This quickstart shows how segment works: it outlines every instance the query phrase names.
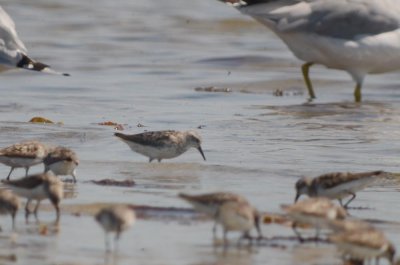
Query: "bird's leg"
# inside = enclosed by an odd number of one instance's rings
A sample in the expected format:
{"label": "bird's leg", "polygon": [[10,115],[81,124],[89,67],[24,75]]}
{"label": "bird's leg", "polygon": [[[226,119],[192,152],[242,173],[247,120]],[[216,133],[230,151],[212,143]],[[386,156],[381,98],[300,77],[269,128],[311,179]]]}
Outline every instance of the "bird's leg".
{"label": "bird's leg", "polygon": [[7,177],[7,180],[9,180],[10,176],[14,169],[14,167],[11,167],[11,169]]}
{"label": "bird's leg", "polygon": [[25,215],[26,223],[28,223],[28,220],[30,212],[29,205],[31,201],[31,199],[28,199],[25,207]]}
{"label": "bird's leg", "polygon": [[114,252],[118,252],[118,243],[120,236],[121,231],[119,229],[116,233],[114,240]]}
{"label": "bird's leg", "polygon": [[34,209],[34,213],[33,211],[36,221],[38,221],[38,217],[37,213],[40,205],[40,200],[37,200],[37,203]]}
{"label": "bird's leg", "polygon": [[11,217],[12,215],[12,228],[14,232],[16,228],[15,221],[16,211],[13,211]]}
{"label": "bird's leg", "polygon": [[149,163],[151,163],[152,162],[154,158],[149,157]]}
{"label": "bird's leg", "polygon": [[350,204],[350,202],[354,200],[356,196],[356,194],[352,192],[349,192],[350,196],[351,194],[352,196],[346,203],[343,207],[346,209],[347,209],[349,204]]}
{"label": "bird's leg", "polygon": [[25,177],[28,176],[29,167],[25,167],[26,174]]}
{"label": "bird's leg", "polygon": [[228,232],[225,228],[223,232],[224,247],[225,248],[227,248],[228,244],[227,234]]}
{"label": "bird's leg", "polygon": [[105,233],[105,242],[106,252],[111,252],[110,244],[109,239],[108,233],[106,231]]}
{"label": "bird's leg", "polygon": [[297,229],[297,223],[295,222],[292,223],[292,228],[294,232],[298,238],[301,243],[305,241],[304,240],[301,235],[299,231]]}
{"label": "bird's leg", "polygon": [[213,239],[215,240],[217,237],[217,222],[215,219],[214,224],[212,229],[213,233]]}
{"label": "bird's leg", "polygon": [[361,83],[357,82],[354,92],[354,96],[355,100],[356,103],[360,103],[362,99],[361,88],[362,87]]}
{"label": "bird's leg", "polygon": [[315,63],[309,62],[308,62],[302,65],[302,71],[304,80],[308,90],[309,96],[311,100],[315,98],[316,98],[311,81],[309,77],[309,71],[310,67]]}

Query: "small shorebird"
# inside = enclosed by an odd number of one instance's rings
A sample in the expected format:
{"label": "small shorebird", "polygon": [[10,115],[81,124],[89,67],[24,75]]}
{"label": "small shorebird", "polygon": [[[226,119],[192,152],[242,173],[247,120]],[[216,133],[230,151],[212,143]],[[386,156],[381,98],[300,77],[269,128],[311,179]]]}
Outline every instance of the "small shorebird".
{"label": "small shorebird", "polygon": [[115,245],[119,239],[122,232],[130,227],[135,221],[135,211],[127,206],[119,205],[117,206],[113,206],[105,208],[99,211],[95,216],[96,221],[101,225],[105,232],[105,241],[106,251],[110,251],[109,232],[115,232]]}
{"label": "small shorebird", "polygon": [[6,165],[12,167],[6,179],[9,180],[11,174],[15,168],[19,168],[21,167],[25,168],[27,177],[29,169],[32,166],[42,163],[44,158],[47,154],[47,149],[45,145],[40,142],[36,141],[26,141],[24,142],[18,143],[2,149],[0,151],[0,162]]}
{"label": "small shorebird", "polygon": [[20,202],[19,197],[14,194],[9,190],[1,190],[0,193],[0,214],[4,215],[9,214],[11,215],[12,219],[12,225],[13,231],[15,228],[15,217],[20,205]]}
{"label": "small shorebird", "polygon": [[239,245],[242,239],[251,239],[250,234],[250,230],[254,227],[258,227],[256,222],[257,218],[255,209],[251,205],[246,202],[230,201],[225,201],[219,208],[216,215],[216,220],[223,226],[224,236],[224,246],[227,247],[228,243],[227,235],[229,231],[239,231],[243,232],[242,236],[239,239],[238,243]]}
{"label": "small shorebird", "polygon": [[[353,173],[344,173],[338,172],[325,174],[315,178],[302,178],[296,182],[295,189],[296,187],[296,192],[295,203],[302,194],[306,194],[311,197],[326,197],[330,199],[338,199],[341,206],[347,208],[350,202],[353,201],[356,196],[356,192],[365,188],[370,185],[380,177],[381,177],[387,174],[382,171],[371,171],[373,172]],[[351,195],[351,197],[344,205],[342,199]]]}
{"label": "small shorebird", "polygon": [[368,74],[375,74],[398,70],[400,66],[400,19],[398,15],[400,11],[400,2],[396,0],[299,0],[295,1],[275,0],[218,0],[234,6],[241,12],[252,17],[266,26],[276,34],[288,47],[297,58],[305,62],[302,66],[303,77],[311,99],[316,98],[309,75],[309,68],[315,64],[321,64],[329,68],[347,71],[356,84],[354,92],[355,102],[361,102],[361,90],[364,78]]}
{"label": "small shorebird", "polygon": [[165,131],[154,131],[131,135],[126,135],[118,132],[114,134],[127,144],[133,151],[148,157],[150,162],[156,158],[160,163],[162,159],[168,159],[176,157],[182,154],[192,147],[198,149],[204,160],[206,160],[201,145],[201,138],[197,132],[193,131],[185,131],[183,132],[179,131],[167,130]]}
{"label": "small shorebird", "polygon": [[27,221],[29,216],[31,212],[29,208],[30,202],[35,199],[37,202],[33,212],[37,219],[37,214],[41,200],[49,199],[55,208],[57,217],[55,222],[58,222],[60,217],[60,209],[59,205],[61,200],[63,197],[63,183],[55,176],[51,173],[42,173],[15,180],[3,180],[2,182],[14,192],[18,195],[22,197],[27,198],[27,202],[25,208],[25,216]]}
{"label": "small shorebird", "polygon": [[[181,193],[177,195],[192,205],[196,211],[206,214],[214,218],[213,233],[214,238],[216,238],[216,230],[218,222],[219,222],[217,216],[221,206],[222,205],[227,202],[234,202],[246,204],[250,205],[247,199],[240,195],[234,193],[226,192],[218,192],[214,193],[209,193],[198,195],[192,195]],[[260,216],[258,212],[253,208],[254,222],[260,238],[262,237],[260,226]]]}
{"label": "small shorebird", "polygon": [[63,175],[71,175],[73,178],[73,180],[76,184],[76,168],[79,164],[78,158],[75,152],[68,148],[60,146],[56,146],[58,147],[48,149],[48,154],[43,160],[45,167],[45,172],[52,171],[56,176]]}
{"label": "small shorebird", "polygon": [[316,228],[316,237],[318,240],[320,228],[329,228],[329,220],[343,219],[347,216],[347,212],[343,207],[336,205],[326,198],[311,198],[309,199],[303,200],[291,205],[282,205],[282,209],[287,213],[289,217],[293,220],[292,227],[300,242],[304,241],[297,229],[298,224],[307,224],[312,226]]}
{"label": "small shorebird", "polygon": [[330,236],[329,239],[331,242],[335,243],[338,249],[343,255],[344,258],[348,258],[352,259],[365,261],[366,260],[376,259],[378,264],[380,258],[386,258],[392,264],[394,264],[395,249],[391,242],[387,239],[381,231],[376,229],[359,229],[352,231],[348,231]]}
{"label": "small shorebird", "polygon": [[69,74],[63,73],[59,73],[53,70],[47,65],[36,61],[27,56],[27,50],[24,44],[20,39],[16,31],[15,25],[13,21],[10,16],[9,16],[0,5],[0,41],[1,45],[0,54],[0,70],[6,70],[12,68],[19,68],[53,74],[58,74],[66,76],[69,76]]}

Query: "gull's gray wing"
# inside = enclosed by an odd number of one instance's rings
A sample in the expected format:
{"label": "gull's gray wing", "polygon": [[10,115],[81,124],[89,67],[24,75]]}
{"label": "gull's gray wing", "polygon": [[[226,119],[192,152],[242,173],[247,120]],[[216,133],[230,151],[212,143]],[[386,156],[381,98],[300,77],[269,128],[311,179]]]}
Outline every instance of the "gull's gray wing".
{"label": "gull's gray wing", "polygon": [[303,1],[293,0],[248,0],[248,4],[241,5],[237,6],[240,11],[253,17],[265,24],[277,33],[284,32],[303,32],[343,39],[355,39],[363,35],[374,35],[395,30],[399,28],[399,23],[400,1],[396,0],[307,0]]}

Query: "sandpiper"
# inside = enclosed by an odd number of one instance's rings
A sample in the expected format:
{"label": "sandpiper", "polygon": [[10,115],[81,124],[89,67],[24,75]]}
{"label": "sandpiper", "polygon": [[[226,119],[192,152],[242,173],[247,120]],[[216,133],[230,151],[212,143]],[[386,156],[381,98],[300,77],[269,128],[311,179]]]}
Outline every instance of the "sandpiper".
{"label": "sandpiper", "polygon": [[[349,204],[356,196],[356,192],[365,188],[370,185],[380,177],[384,176],[386,173],[382,171],[370,171],[372,172],[354,173],[344,173],[338,172],[325,174],[312,179],[305,177],[297,181],[295,186],[296,192],[295,203],[302,194],[306,194],[311,197],[326,197],[330,199],[338,199],[340,204],[344,207],[347,208]],[[343,205],[342,199],[351,195],[351,198]]]}
{"label": "sandpiper", "polygon": [[63,197],[63,183],[55,176],[49,172],[45,173],[28,176],[27,177],[15,180],[3,180],[2,182],[13,191],[18,195],[22,197],[27,198],[27,202],[25,208],[25,216],[27,221],[29,216],[31,212],[29,208],[30,202],[35,199],[37,202],[33,212],[37,219],[37,214],[41,200],[49,199],[55,208],[57,216],[56,221],[58,223],[60,216],[60,209],[59,205],[61,200]]}
{"label": "sandpiper", "polygon": [[316,240],[319,236],[319,232],[321,228],[329,228],[328,224],[328,220],[343,219],[347,216],[347,212],[343,207],[336,205],[326,198],[311,198],[309,199],[303,200],[291,205],[282,205],[282,209],[287,213],[289,217],[293,220],[292,228],[301,243],[305,240],[301,236],[301,235],[296,229],[299,224],[307,224],[312,226],[316,228]]}
{"label": "sandpiper", "polygon": [[47,154],[47,150],[46,146],[42,143],[37,141],[24,141],[26,142],[17,143],[8,147],[4,148],[0,150],[0,162],[6,165],[12,167],[6,179],[9,180],[11,174],[15,168],[19,168],[21,167],[25,168],[27,177],[29,169],[32,166],[42,163],[44,158]]}
{"label": "sandpiper", "polygon": [[9,214],[11,215],[12,219],[12,228],[15,229],[15,217],[20,205],[20,201],[18,196],[14,195],[12,191],[8,190],[1,190],[0,193],[0,214],[4,215]]}
{"label": "sandpiper", "polygon": [[67,76],[70,74],[63,73],[59,73],[53,70],[47,65],[36,61],[27,56],[27,50],[24,44],[20,39],[16,31],[15,25],[13,21],[9,15],[0,6],[0,40],[1,44],[0,55],[0,63],[2,70],[6,70],[12,68],[20,68],[28,70],[38,71],[43,72],[54,74],[61,74]]}
{"label": "sandpiper", "polygon": [[[183,193],[179,193],[178,196],[183,199],[189,203],[194,207],[196,211],[204,213],[214,218],[213,233],[214,238],[216,238],[216,230],[218,222],[217,218],[217,214],[222,204],[229,202],[235,202],[242,203],[250,205],[247,199],[240,195],[234,193],[226,192],[216,192],[214,193],[209,193],[198,195],[191,195]],[[254,212],[256,228],[260,237],[262,237],[260,226],[260,216],[258,212],[253,208]]]}
{"label": "sandpiper", "polygon": [[346,231],[329,237],[330,241],[334,242],[339,250],[343,255],[344,258],[348,258],[365,261],[366,260],[377,259],[377,265],[380,258],[386,258],[392,264],[394,264],[395,249],[391,242],[390,242],[380,230],[374,229],[358,229],[353,231]]}
{"label": "sandpiper", "polygon": [[95,216],[96,221],[101,225],[105,232],[105,241],[106,251],[110,251],[109,232],[115,232],[115,244],[119,239],[120,235],[123,231],[127,229],[134,223],[136,218],[134,210],[127,206],[119,205],[117,206],[113,206],[104,208],[98,212]]}
{"label": "sandpiper", "polygon": [[52,171],[56,175],[70,175],[73,177],[73,181],[76,182],[76,168],[79,164],[78,158],[75,152],[68,148],[62,146],[58,146],[54,148],[49,148],[47,156],[43,160],[45,167],[45,172]]}
{"label": "sandpiper", "polygon": [[133,151],[148,157],[150,162],[156,158],[160,163],[162,159],[168,159],[176,157],[182,154],[192,147],[198,149],[204,160],[206,160],[201,145],[201,138],[197,132],[193,131],[185,131],[183,132],[179,131],[167,130],[165,131],[154,131],[131,135],[126,135],[118,132],[114,134],[127,144]]}
{"label": "sandpiper", "polygon": [[250,204],[246,202],[234,201],[225,201],[219,208],[216,215],[216,220],[223,226],[224,236],[224,246],[228,245],[227,235],[229,231],[239,231],[243,232],[242,236],[239,239],[238,243],[239,245],[241,240],[246,238],[251,240],[250,234],[250,230],[254,227],[258,227],[256,220],[258,220],[255,209]]}

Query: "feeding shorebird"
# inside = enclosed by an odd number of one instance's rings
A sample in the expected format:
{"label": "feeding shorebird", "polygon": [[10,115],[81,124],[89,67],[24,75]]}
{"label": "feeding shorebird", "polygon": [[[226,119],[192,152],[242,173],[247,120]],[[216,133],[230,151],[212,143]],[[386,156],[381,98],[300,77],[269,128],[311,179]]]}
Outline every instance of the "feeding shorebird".
{"label": "feeding shorebird", "polygon": [[11,174],[15,168],[19,168],[21,167],[25,168],[27,177],[29,169],[32,166],[42,163],[44,158],[47,154],[47,149],[45,145],[40,142],[36,141],[26,141],[24,142],[18,143],[2,149],[0,151],[0,162],[6,165],[12,167],[6,179],[9,180]]}
{"label": "feeding shorebird", "polygon": [[101,225],[105,232],[105,241],[106,251],[110,251],[109,233],[114,231],[115,235],[115,244],[118,241],[122,232],[130,227],[135,221],[135,212],[127,206],[119,205],[117,206],[113,206],[105,208],[99,211],[95,216],[96,221]]}
{"label": "feeding shorebird", "polygon": [[251,239],[250,232],[253,227],[256,227],[259,232],[259,226],[257,213],[254,208],[250,204],[246,202],[230,201],[226,201],[220,206],[216,214],[216,218],[217,222],[221,224],[223,228],[224,233],[223,234],[224,242],[224,246],[228,246],[228,241],[227,236],[228,232],[233,231],[238,231],[243,232],[242,236],[239,238],[238,245],[242,239]]}
{"label": "feeding shorebird", "polygon": [[329,228],[329,220],[343,219],[347,216],[347,212],[343,207],[333,204],[329,199],[325,198],[312,198],[303,200],[291,205],[282,205],[282,209],[283,209],[293,221],[292,228],[301,243],[305,240],[301,236],[301,235],[297,230],[297,226],[300,224],[307,224],[312,226],[316,228],[316,240],[319,236],[319,232],[321,228]]}
{"label": "feeding shorebird", "polygon": [[392,264],[394,264],[395,250],[394,246],[392,244],[385,236],[380,230],[374,229],[358,229],[353,231],[348,231],[330,236],[329,239],[331,242],[335,243],[338,249],[342,254],[345,259],[347,258],[364,261],[366,260],[377,259],[377,265],[380,258],[386,258]]}
{"label": "feeding shorebird", "polygon": [[76,182],[76,168],[79,164],[79,160],[75,152],[68,148],[62,146],[58,146],[54,148],[49,148],[47,156],[43,160],[45,167],[45,172],[52,171],[56,176],[63,175],[70,175],[73,177],[73,181]]}
{"label": "feeding shorebird", "polygon": [[24,178],[13,180],[3,180],[2,182],[16,194],[22,197],[27,198],[27,202],[25,208],[25,216],[27,221],[29,216],[31,212],[29,208],[30,204],[32,200],[36,200],[37,202],[33,212],[37,219],[37,214],[41,201],[45,199],[49,199],[53,205],[56,210],[56,222],[58,222],[60,217],[60,209],[59,205],[61,200],[63,197],[63,183],[55,176],[51,173],[43,173],[41,174],[31,175]]}
{"label": "feeding shorebird", "polygon": [[0,214],[4,215],[9,214],[11,215],[12,219],[12,225],[13,231],[15,228],[15,217],[20,205],[20,201],[18,197],[12,191],[8,190],[1,190],[0,193]]}
{"label": "feeding shorebird", "polygon": [[[236,202],[240,203],[249,204],[248,200],[242,196],[234,193],[226,192],[218,192],[214,193],[209,193],[198,195],[191,195],[183,193],[179,193],[178,196],[186,201],[192,205],[196,211],[207,214],[214,219],[214,224],[212,229],[214,238],[216,238],[216,232],[218,221],[217,214],[222,204],[229,202]],[[259,237],[262,237],[259,221],[260,217],[257,211],[253,207],[255,220],[255,225],[259,235]]]}
{"label": "feeding shorebird", "polygon": [[8,14],[4,10],[0,5],[0,62],[1,70],[5,70],[13,68],[19,68],[53,74],[58,74],[66,76],[69,76],[69,74],[63,73],[59,73],[55,71],[45,64],[34,60],[27,56],[27,50],[24,44],[20,39],[16,31],[14,22]]}
{"label": "feeding shorebird", "polygon": [[168,159],[176,157],[182,154],[192,147],[197,149],[206,161],[201,145],[201,138],[197,132],[193,131],[179,131],[167,130],[165,131],[154,131],[131,135],[126,135],[118,132],[114,134],[129,146],[133,151],[148,157],[150,162],[156,158],[160,163],[162,159]]}
{"label": "feeding shorebird", "polygon": [[[378,178],[388,174],[382,171],[370,171],[372,172],[354,173],[344,173],[338,172],[325,174],[312,179],[305,177],[297,181],[295,186],[296,192],[295,203],[302,194],[306,194],[311,197],[326,197],[330,199],[338,199],[341,206],[347,208],[350,202],[353,201],[356,196],[356,192],[361,190],[375,182]],[[351,198],[343,205],[342,199],[351,195]]]}
{"label": "feeding shorebird", "polygon": [[315,64],[320,64],[333,69],[343,70],[349,73],[356,84],[354,92],[355,102],[361,102],[361,89],[366,75],[382,73],[400,69],[400,20],[399,16],[400,10],[399,0],[269,0],[218,0],[234,6],[242,13],[252,17],[266,26],[280,38],[297,58],[305,62],[302,66],[303,77],[311,99],[316,98],[309,75],[309,68]]}

